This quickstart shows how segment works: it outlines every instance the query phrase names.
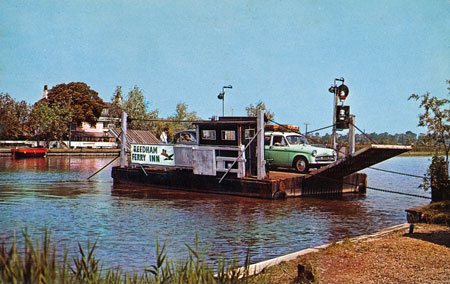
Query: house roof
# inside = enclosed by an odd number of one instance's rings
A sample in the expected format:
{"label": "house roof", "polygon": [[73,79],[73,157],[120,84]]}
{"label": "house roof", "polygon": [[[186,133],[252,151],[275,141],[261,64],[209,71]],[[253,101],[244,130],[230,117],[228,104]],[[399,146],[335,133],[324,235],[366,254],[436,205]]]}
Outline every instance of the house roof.
{"label": "house roof", "polygon": [[[135,130],[127,129],[127,136],[126,140],[127,148],[128,152],[131,148],[131,143],[144,144],[160,144],[160,142],[150,131],[142,130]],[[119,128],[114,128],[110,129],[110,131],[115,138],[119,141],[121,140],[121,129]]]}

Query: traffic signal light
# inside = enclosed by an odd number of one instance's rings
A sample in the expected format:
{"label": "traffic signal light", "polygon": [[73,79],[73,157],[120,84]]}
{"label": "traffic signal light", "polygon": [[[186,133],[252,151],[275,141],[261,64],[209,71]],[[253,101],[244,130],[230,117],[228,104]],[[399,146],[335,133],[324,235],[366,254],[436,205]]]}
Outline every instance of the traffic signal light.
{"label": "traffic signal light", "polygon": [[343,84],[338,87],[336,93],[339,98],[341,102],[344,102],[349,93],[349,90],[347,86]]}
{"label": "traffic signal light", "polygon": [[347,129],[349,128],[350,112],[350,107],[348,106],[340,105],[342,106],[337,105],[339,106],[336,106],[336,114],[335,112],[336,118],[336,130],[341,131],[339,130]]}
{"label": "traffic signal light", "polygon": [[224,92],[220,93],[219,92],[218,98],[219,100],[223,100],[224,98]]}

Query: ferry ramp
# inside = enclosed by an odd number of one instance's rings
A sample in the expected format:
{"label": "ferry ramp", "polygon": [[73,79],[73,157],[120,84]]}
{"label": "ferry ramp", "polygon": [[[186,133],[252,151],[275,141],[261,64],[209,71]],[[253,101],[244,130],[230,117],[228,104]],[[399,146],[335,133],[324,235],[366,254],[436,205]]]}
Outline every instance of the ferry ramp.
{"label": "ferry ramp", "polygon": [[384,145],[370,145],[370,146],[362,149],[350,155],[345,158],[334,163],[311,172],[306,178],[323,177],[334,179],[340,179],[343,177],[369,167],[376,164],[411,150],[412,146]]}
{"label": "ferry ramp", "polygon": [[345,177],[376,164],[411,150],[412,146],[386,145],[370,145],[370,146],[362,149],[334,163],[311,172],[304,177],[303,190],[303,194],[317,192],[319,188],[328,192],[332,191],[342,192],[343,188],[350,186],[362,186],[366,187],[365,180],[363,185],[360,181],[345,180]]}

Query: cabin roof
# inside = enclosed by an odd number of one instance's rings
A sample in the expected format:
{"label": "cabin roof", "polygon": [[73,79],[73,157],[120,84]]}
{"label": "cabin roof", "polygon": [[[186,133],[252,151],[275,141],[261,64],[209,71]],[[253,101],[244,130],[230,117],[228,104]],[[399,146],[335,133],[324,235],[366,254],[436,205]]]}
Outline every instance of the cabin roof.
{"label": "cabin roof", "polygon": [[[142,130],[137,130],[127,129],[127,139],[126,137],[127,150],[131,150],[131,145],[132,143],[141,144],[160,144],[160,142],[150,131]],[[121,141],[121,129],[119,128],[113,128],[109,130],[118,141]]]}
{"label": "cabin roof", "polygon": [[239,125],[256,124],[256,117],[219,117],[219,119],[217,120],[208,120],[195,122],[194,124],[201,125]]}

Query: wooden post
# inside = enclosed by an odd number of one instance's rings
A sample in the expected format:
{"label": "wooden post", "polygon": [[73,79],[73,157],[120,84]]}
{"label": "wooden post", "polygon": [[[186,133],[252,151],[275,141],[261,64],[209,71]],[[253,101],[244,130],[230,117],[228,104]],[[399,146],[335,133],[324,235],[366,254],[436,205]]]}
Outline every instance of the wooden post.
{"label": "wooden post", "polygon": [[120,159],[120,167],[123,168],[127,166],[127,143],[126,139],[127,135],[127,114],[126,112],[122,112],[122,128],[121,143],[120,148],[121,146]]}
{"label": "wooden post", "polygon": [[336,91],[336,82],[335,80],[334,86],[335,90],[333,96],[334,94],[333,109],[333,122],[331,140],[331,148],[335,150],[337,149],[336,140],[336,112],[338,101]]}
{"label": "wooden post", "polygon": [[259,110],[257,116],[257,126],[256,133],[259,133],[257,137],[257,145],[256,149],[257,163],[257,176],[258,180],[260,180],[264,179],[266,174],[265,167],[264,146],[264,111]]}
{"label": "wooden post", "polygon": [[355,137],[355,129],[354,125],[355,121],[355,115],[350,115],[349,131],[348,135],[349,143],[348,153],[349,155],[355,152],[355,142],[356,144]]}

